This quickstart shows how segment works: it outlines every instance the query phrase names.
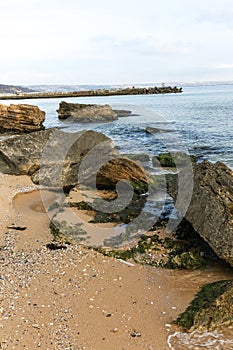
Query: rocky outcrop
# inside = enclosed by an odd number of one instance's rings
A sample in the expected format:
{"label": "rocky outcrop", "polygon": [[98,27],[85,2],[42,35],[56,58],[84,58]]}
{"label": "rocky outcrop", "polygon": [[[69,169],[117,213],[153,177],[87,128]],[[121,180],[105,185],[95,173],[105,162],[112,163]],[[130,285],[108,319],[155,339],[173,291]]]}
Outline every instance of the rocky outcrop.
{"label": "rocky outcrop", "polygon": [[45,112],[41,110],[36,106],[29,105],[25,104],[21,104],[17,105],[12,104],[8,106],[6,105],[0,105],[0,132],[4,133],[5,132],[14,132],[19,133],[30,132],[43,129],[43,123],[45,119]]}
{"label": "rocky outcrop", "polygon": [[64,101],[60,103],[58,111],[57,110],[59,119],[66,119],[70,117],[77,121],[85,123],[86,122],[101,122],[112,121],[117,119],[117,113],[115,113],[109,105],[84,104],[74,103],[68,103]]}
{"label": "rocky outcrop", "polygon": [[233,323],[233,280],[229,280],[227,281],[220,281],[216,282],[203,286],[189,306],[184,313],[182,313],[179,317],[174,323],[175,323],[182,327],[183,330],[187,331],[197,329],[201,331],[205,329],[209,330],[220,329],[224,326],[224,327],[229,326]]}
{"label": "rocky outcrop", "polygon": [[[193,166],[193,180],[190,176],[187,178],[185,169],[180,172],[178,176],[179,180],[179,187],[184,193],[188,193],[192,187],[192,179],[193,181],[193,190],[191,200],[188,208],[179,208],[196,231],[211,247],[218,256],[233,267],[233,171],[222,163],[218,162],[214,164],[207,161],[204,162]],[[178,190],[177,177],[168,184],[169,192],[173,198],[177,199]]]}
{"label": "rocky outcrop", "polygon": [[[90,152],[94,159],[98,159],[100,154],[107,159],[117,157],[118,153],[114,148],[111,139],[100,133],[92,131],[83,131],[76,133],[66,133],[56,129],[51,129],[32,133],[15,136],[7,139],[0,142],[0,171],[6,173],[19,175],[24,174],[31,175],[34,182],[47,186],[69,189],[76,185],[79,180],[79,167],[83,160]],[[88,170],[82,166],[82,175]]]}

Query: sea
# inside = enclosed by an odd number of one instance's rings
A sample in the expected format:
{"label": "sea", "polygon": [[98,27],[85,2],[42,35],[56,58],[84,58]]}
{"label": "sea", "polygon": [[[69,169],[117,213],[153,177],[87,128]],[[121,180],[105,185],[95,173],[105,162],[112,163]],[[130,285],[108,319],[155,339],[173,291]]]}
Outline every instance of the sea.
{"label": "sea", "polygon": [[[57,127],[69,132],[74,132],[86,129],[92,129],[103,133],[112,138],[121,153],[147,153],[151,158],[159,153],[182,151],[197,156],[200,160],[207,159],[213,162],[222,161],[233,170],[233,85],[215,85],[211,86],[204,86],[184,87],[181,94],[148,95],[97,97],[83,97],[59,99],[44,99],[9,101],[3,103],[26,103],[37,105],[46,112],[45,128]],[[62,121],[58,119],[57,110],[61,101],[76,103],[108,104],[115,109],[124,109],[132,111],[132,116],[122,117],[112,122],[96,124],[88,123],[83,124],[69,120]],[[166,132],[156,134],[149,134],[145,131],[147,127],[159,128]]]}

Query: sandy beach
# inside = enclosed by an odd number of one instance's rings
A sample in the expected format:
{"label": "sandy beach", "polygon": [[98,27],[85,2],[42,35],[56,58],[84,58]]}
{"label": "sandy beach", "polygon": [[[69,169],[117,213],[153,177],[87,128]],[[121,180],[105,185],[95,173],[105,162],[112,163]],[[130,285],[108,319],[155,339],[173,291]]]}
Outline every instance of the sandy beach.
{"label": "sandy beach", "polygon": [[[187,306],[202,284],[225,278],[232,278],[232,272],[219,265],[206,270],[186,271],[167,270],[134,264],[127,265],[121,261],[104,256],[83,246],[69,246],[61,250],[50,250],[45,246],[53,240],[49,227],[49,218],[44,210],[37,187],[33,185],[29,177],[21,176],[0,175],[1,209],[1,307],[0,340],[2,349],[57,349],[61,350],[68,349],[107,350],[130,349],[168,350],[167,339],[176,329],[171,323]],[[46,201],[53,202],[55,193],[48,192]]]}

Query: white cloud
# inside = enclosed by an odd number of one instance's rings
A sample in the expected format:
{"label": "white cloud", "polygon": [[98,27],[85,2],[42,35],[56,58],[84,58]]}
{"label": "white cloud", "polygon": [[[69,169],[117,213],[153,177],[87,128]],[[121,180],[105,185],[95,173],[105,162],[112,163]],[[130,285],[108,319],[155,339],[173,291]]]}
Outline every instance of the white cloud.
{"label": "white cloud", "polygon": [[221,64],[216,64],[212,66],[212,68],[219,69],[233,69],[233,63],[219,63]]}
{"label": "white cloud", "polygon": [[[218,75],[228,70],[229,79],[233,79],[229,72],[233,55],[232,41],[233,37],[233,31],[231,25],[224,25],[233,19],[232,0],[211,0],[188,2],[181,0],[138,0],[130,1],[120,0],[113,2],[106,0],[90,0],[86,2],[82,0],[20,0],[0,1],[0,39],[1,43],[0,70],[1,82],[12,82],[19,83],[24,82],[35,83],[39,82],[51,83],[58,82],[65,83],[106,82],[116,83],[127,79],[129,82],[152,81],[158,79],[162,81],[182,78],[186,80],[193,79],[202,80],[202,74],[209,74],[208,81],[214,76],[214,69]],[[211,67],[205,73],[202,67]]]}

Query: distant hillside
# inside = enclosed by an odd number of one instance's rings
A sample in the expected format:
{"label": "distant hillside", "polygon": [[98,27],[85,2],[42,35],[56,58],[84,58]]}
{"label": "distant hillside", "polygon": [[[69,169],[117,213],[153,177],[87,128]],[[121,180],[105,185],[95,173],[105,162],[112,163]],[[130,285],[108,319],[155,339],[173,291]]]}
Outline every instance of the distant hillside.
{"label": "distant hillside", "polygon": [[114,87],[117,88],[121,87],[121,85],[92,85],[94,84],[86,85],[88,84],[84,85],[35,85],[27,86],[37,92],[64,92],[83,91],[93,90],[102,89],[110,89]]}
{"label": "distant hillside", "polygon": [[20,86],[8,85],[0,84],[0,94],[12,94],[23,93],[27,93],[34,92],[34,90],[29,88]]}

